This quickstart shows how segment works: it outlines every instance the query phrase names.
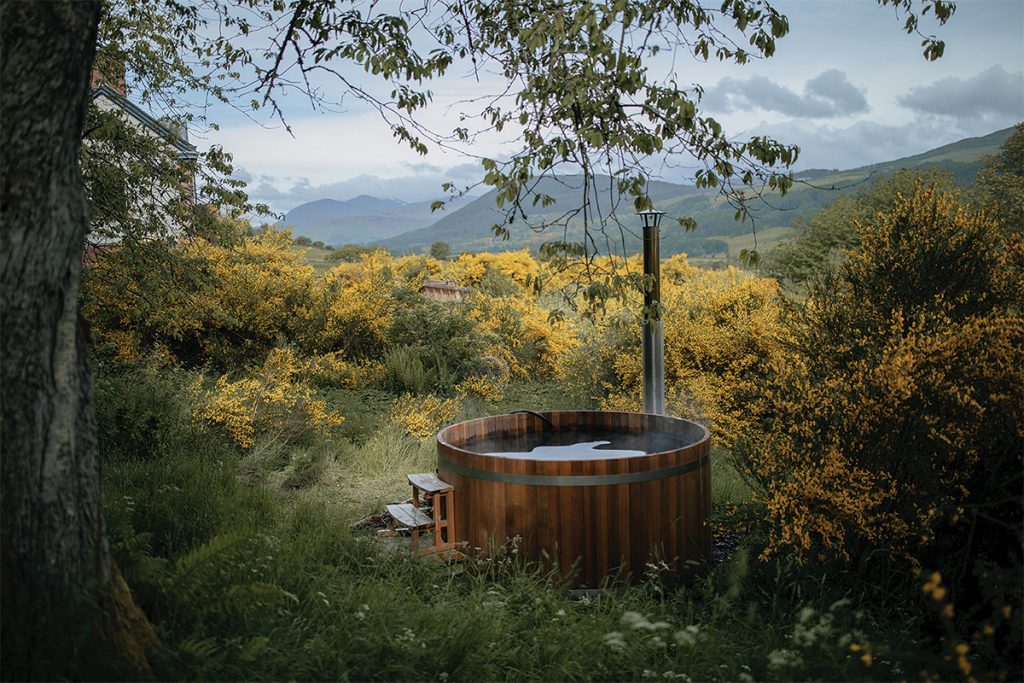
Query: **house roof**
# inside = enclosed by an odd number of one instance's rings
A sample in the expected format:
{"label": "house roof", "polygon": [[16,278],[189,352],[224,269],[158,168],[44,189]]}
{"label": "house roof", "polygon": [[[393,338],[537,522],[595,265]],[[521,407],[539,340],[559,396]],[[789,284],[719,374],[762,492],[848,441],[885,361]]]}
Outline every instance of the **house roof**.
{"label": "house roof", "polygon": [[179,158],[194,160],[198,158],[198,149],[165,124],[156,118],[109,86],[104,84],[99,86],[92,90],[91,95],[93,99],[102,96],[120,108],[129,116],[150,129],[157,135],[165,139],[169,139],[176,150]]}
{"label": "house roof", "polygon": [[454,292],[457,291],[464,293],[471,293],[473,290],[467,287],[463,287],[452,281],[437,281],[429,280],[423,282],[420,287],[421,289],[428,288],[432,288]]}

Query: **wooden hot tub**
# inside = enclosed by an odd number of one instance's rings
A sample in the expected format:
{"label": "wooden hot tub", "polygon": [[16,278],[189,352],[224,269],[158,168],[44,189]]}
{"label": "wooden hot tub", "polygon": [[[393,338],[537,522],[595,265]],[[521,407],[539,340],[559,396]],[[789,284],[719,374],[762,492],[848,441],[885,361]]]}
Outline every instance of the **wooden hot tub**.
{"label": "wooden hot tub", "polygon": [[[679,572],[687,560],[702,560],[710,554],[711,534],[705,523],[711,507],[709,448],[710,434],[704,426],[682,419],[636,413],[569,411],[499,415],[455,424],[438,433],[438,477],[454,486],[453,507],[454,541],[468,543],[469,549],[487,549],[492,540],[500,545],[510,538],[519,536],[519,552],[531,559],[557,565],[566,576],[579,559],[576,584],[596,587],[604,577],[620,572],[641,575],[648,561],[662,559]],[[534,445],[569,440],[580,434],[621,434],[623,439],[646,443],[656,452],[621,457],[593,447],[592,456],[574,454],[572,459],[541,459],[528,452]],[[523,447],[498,449],[512,452],[486,454],[498,439]]]}

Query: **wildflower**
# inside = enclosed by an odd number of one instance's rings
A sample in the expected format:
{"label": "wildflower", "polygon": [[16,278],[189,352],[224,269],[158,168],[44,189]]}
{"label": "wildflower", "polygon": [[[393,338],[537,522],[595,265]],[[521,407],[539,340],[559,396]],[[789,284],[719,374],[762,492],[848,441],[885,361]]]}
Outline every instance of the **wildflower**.
{"label": "wildflower", "polygon": [[652,623],[639,613],[631,611],[623,612],[620,622],[624,625],[629,626],[637,630],[645,630],[653,632],[658,630],[670,628],[670,624],[666,622],[662,621]]}
{"label": "wildflower", "polygon": [[610,650],[618,652],[623,650],[627,647],[622,633],[617,631],[613,631],[604,635],[603,639],[605,644]]}
{"label": "wildflower", "polygon": [[768,668],[775,671],[801,666],[804,662],[800,654],[794,650],[784,649],[776,649],[768,654]]}
{"label": "wildflower", "polygon": [[680,630],[675,633],[675,641],[680,646],[691,646],[695,645],[699,637],[700,633],[699,626],[691,624]]}

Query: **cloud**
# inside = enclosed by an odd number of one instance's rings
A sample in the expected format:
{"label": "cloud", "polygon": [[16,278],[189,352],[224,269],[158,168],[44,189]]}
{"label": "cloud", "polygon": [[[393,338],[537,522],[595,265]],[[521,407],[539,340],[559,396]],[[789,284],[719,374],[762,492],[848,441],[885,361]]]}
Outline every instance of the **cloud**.
{"label": "cloud", "polygon": [[252,183],[255,179],[253,175],[244,169],[240,168],[236,168],[232,174],[233,177],[244,182],[248,183]]}
{"label": "cloud", "polygon": [[1024,71],[1009,72],[1001,66],[994,66],[969,78],[948,77],[923,86],[913,88],[898,99],[901,105],[918,112],[964,119],[987,117],[1005,117],[1017,120],[1024,118]]}
{"label": "cloud", "polygon": [[804,118],[831,118],[866,112],[869,108],[863,92],[848,81],[845,73],[836,69],[830,69],[807,81],[802,95],[765,77],[757,76],[746,79],[725,78],[707,90],[702,103],[707,109],[726,113],[754,109],[779,112],[789,116]]}

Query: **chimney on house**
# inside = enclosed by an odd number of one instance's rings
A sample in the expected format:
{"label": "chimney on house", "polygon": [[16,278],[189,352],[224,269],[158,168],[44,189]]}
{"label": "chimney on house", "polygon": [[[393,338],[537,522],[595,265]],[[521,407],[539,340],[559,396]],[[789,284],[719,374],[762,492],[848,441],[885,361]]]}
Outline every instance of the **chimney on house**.
{"label": "chimney on house", "polygon": [[189,133],[187,125],[182,121],[167,117],[166,117],[159,120],[162,125],[176,137],[184,142],[189,143]]}
{"label": "chimney on house", "polygon": [[123,62],[102,54],[97,54],[94,60],[91,72],[90,89],[93,90],[103,85],[107,85],[122,96],[126,96],[125,68]]}

